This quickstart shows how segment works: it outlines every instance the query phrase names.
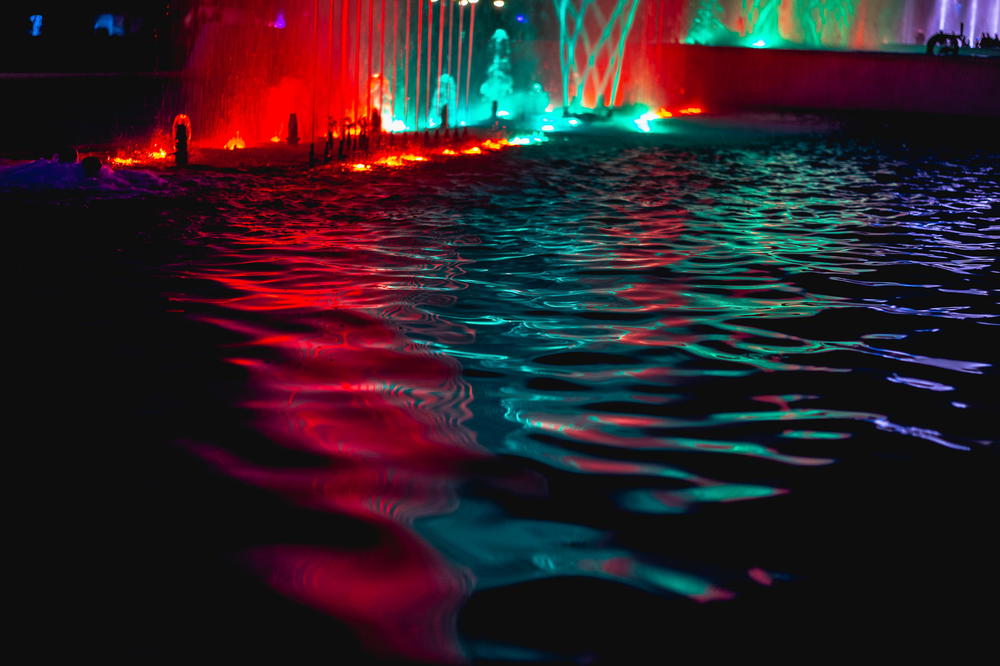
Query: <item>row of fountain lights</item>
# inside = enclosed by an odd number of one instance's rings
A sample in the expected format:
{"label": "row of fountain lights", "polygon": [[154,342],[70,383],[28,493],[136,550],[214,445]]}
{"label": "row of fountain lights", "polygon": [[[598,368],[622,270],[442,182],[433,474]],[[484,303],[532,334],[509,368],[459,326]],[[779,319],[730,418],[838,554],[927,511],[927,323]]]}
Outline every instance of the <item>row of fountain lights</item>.
{"label": "row of fountain lights", "polygon": [[[390,167],[402,167],[428,161],[434,156],[480,155],[501,150],[513,146],[524,146],[547,142],[546,133],[556,131],[556,127],[546,117],[540,131],[531,134],[509,138],[490,138],[471,146],[467,138],[457,146],[457,134],[452,134],[451,145],[441,148],[431,147],[427,140],[421,153],[410,152],[382,157],[369,162],[351,161],[347,168],[353,171],[371,171],[375,166]],[[111,158],[111,163],[116,166],[131,166],[162,161],[174,156],[178,164],[182,165],[187,162],[191,132],[191,121],[186,115],[181,114],[173,121],[177,138],[177,149],[173,154],[158,145],[143,153]],[[700,115],[704,110],[700,107],[688,107],[671,110],[661,107],[655,111],[651,110],[632,121],[641,132],[652,132],[651,122],[682,116]],[[246,149],[246,143],[238,134],[223,147],[228,150]],[[565,121],[572,129],[582,125],[579,119],[570,117]],[[502,117],[510,115],[502,111],[498,114]],[[280,142],[280,138],[273,137],[272,142]]]}
{"label": "row of fountain lights", "polygon": [[[496,136],[480,141],[469,136],[467,128],[460,136],[457,129],[452,132],[423,132],[423,145],[419,145],[421,133],[409,133],[403,136],[385,132],[386,137],[401,136],[406,138],[401,142],[408,152],[381,156],[368,162],[350,161],[350,154],[340,156],[340,160],[347,158],[346,168],[352,171],[371,171],[375,166],[392,167],[401,167],[428,161],[434,156],[481,155],[488,152],[495,152],[513,146],[523,146],[547,142],[543,132],[536,132],[527,136],[516,136],[509,138]],[[185,166],[188,162],[190,152],[191,122],[187,115],[179,114],[174,121],[176,151],[170,154],[161,145],[154,145],[151,150],[134,152],[129,156],[113,156],[109,161],[113,166],[124,167],[160,162],[173,156],[178,166]],[[246,143],[238,134],[225,145],[225,150],[240,150],[246,148]],[[356,145],[365,137],[352,133],[346,140],[355,145],[351,152],[372,153],[367,147],[360,149]],[[332,160],[332,143],[328,143],[326,164]],[[298,137],[289,136],[288,144],[294,145],[299,143]],[[394,144],[390,139],[389,146]]]}

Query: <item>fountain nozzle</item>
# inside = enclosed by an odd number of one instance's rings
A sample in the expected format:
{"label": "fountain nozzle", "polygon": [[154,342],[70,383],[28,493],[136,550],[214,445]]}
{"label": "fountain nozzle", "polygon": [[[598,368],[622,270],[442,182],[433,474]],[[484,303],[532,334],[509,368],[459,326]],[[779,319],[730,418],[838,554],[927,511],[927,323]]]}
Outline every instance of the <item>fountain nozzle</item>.
{"label": "fountain nozzle", "polygon": [[180,114],[175,118],[174,125],[175,149],[175,164],[178,166],[187,166],[189,162],[190,122],[188,116],[184,114]]}

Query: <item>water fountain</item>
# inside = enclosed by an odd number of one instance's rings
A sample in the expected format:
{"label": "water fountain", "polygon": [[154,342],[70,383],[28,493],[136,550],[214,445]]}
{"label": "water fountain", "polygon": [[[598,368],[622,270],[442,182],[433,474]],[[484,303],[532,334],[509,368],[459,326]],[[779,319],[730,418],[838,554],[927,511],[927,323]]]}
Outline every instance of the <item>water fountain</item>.
{"label": "water fountain", "polygon": [[563,108],[568,112],[616,105],[619,101],[619,87],[627,42],[640,4],[639,0],[554,0],[559,24],[559,56],[562,78],[561,83]]}
{"label": "water fountain", "polygon": [[977,39],[981,33],[1000,33],[1000,0],[700,0],[691,3],[691,23],[685,42],[697,44],[772,47],[848,48],[872,50],[883,49],[892,45],[921,44],[937,32],[960,33],[964,24],[965,34]]}
{"label": "water fountain", "polygon": [[491,104],[495,103],[499,105],[513,94],[513,81],[511,75],[510,48],[509,37],[506,31],[502,29],[497,29],[490,39],[490,45],[491,61],[487,73],[486,80],[479,89],[484,100]]}
{"label": "water fountain", "polygon": [[440,76],[435,92],[432,113],[429,122],[434,126],[446,126],[450,123],[446,122],[450,113],[457,108],[457,81],[449,74],[445,73]]}
{"label": "water fountain", "polygon": [[305,143],[325,138],[329,130],[336,136],[369,122],[374,111],[380,116],[383,131],[424,130],[440,114],[437,89],[447,83],[452,116],[468,121],[469,91],[475,83],[472,69],[476,36],[475,21],[478,0],[249,0],[245,2],[200,0],[186,21],[194,41],[187,71],[183,108],[199,121],[206,144],[222,146],[238,132],[248,145],[259,145],[284,134],[289,113],[296,113]]}
{"label": "water fountain", "polygon": [[973,45],[979,41],[982,35],[992,36],[1000,33],[1000,0],[974,0],[962,2],[955,0],[935,0],[930,24],[933,29],[928,34],[933,32],[956,33],[967,35],[968,44]]}

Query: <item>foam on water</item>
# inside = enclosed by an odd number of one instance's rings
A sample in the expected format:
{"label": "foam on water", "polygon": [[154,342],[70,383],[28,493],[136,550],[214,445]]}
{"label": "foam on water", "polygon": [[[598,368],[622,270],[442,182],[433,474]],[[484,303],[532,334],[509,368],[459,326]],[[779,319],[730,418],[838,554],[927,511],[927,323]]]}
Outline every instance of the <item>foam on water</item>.
{"label": "foam on water", "polygon": [[114,169],[106,165],[102,165],[97,175],[91,178],[86,175],[80,163],[62,163],[57,160],[42,159],[27,163],[0,169],[0,189],[59,190],[79,190],[114,193],[154,193],[163,189],[168,184],[164,179],[148,171],[127,169]]}

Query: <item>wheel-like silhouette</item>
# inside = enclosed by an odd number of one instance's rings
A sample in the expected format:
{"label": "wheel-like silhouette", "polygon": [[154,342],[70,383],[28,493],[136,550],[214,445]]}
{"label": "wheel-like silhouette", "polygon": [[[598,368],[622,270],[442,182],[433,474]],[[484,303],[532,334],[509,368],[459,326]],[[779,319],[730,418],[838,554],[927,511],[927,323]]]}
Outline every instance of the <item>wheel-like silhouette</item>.
{"label": "wheel-like silhouette", "polygon": [[926,46],[926,53],[929,55],[957,55],[961,44],[960,37],[956,35],[939,32],[929,39]]}

